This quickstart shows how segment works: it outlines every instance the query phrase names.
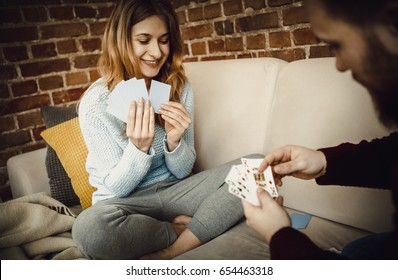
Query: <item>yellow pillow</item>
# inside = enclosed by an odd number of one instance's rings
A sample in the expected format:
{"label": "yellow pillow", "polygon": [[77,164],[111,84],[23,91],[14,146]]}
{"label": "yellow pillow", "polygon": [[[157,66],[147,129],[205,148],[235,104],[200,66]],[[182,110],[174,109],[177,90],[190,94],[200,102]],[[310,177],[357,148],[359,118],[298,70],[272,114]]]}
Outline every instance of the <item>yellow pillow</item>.
{"label": "yellow pillow", "polygon": [[80,128],[78,119],[77,117],[42,131],[41,134],[42,138],[53,148],[66,172],[70,178],[74,191],[79,198],[83,209],[90,207],[92,204],[92,193],[94,192],[95,188],[90,185],[88,179],[89,175],[85,167],[88,152]]}

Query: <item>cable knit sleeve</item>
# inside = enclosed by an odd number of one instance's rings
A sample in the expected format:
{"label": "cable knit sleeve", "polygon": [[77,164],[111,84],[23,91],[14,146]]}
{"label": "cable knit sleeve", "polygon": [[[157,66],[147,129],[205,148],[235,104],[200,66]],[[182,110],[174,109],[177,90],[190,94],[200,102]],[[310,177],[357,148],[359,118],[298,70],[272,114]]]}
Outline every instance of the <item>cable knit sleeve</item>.
{"label": "cable knit sleeve", "polygon": [[191,173],[194,163],[196,159],[196,154],[194,146],[194,98],[192,90],[190,85],[186,83],[181,97],[181,101],[184,105],[188,112],[190,116],[192,121],[188,128],[185,132],[178,146],[172,152],[168,152],[166,140],[164,138],[164,143],[163,145],[165,153],[165,161],[168,168],[173,175],[180,179],[187,177]]}
{"label": "cable knit sleeve", "polygon": [[152,162],[153,150],[148,154],[143,153],[130,143],[125,136],[125,124],[106,112],[106,108],[109,91],[103,85],[96,83],[86,92],[79,106],[79,120],[81,128],[88,150],[88,156],[86,164],[87,169],[90,176],[90,183],[98,189],[98,193],[105,196],[110,196],[125,197],[131,193],[148,172]]}

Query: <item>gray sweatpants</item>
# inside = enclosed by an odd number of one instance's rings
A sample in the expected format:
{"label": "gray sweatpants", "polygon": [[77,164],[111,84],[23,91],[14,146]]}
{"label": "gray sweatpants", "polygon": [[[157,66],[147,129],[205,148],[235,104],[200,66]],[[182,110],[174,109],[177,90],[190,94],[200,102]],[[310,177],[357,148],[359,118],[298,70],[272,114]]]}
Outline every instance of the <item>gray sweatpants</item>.
{"label": "gray sweatpants", "polygon": [[[233,164],[240,164],[240,158],[210,170],[199,173],[180,181],[166,181],[160,182],[134,192],[127,198],[114,198],[99,202],[84,211],[77,217],[72,230],[73,238],[79,248],[87,257],[95,259],[136,259],[146,254],[161,250],[171,245],[177,238],[176,232],[171,225],[171,221],[177,216],[183,214],[192,216],[192,220],[187,226],[196,237],[203,243],[217,237],[239,221],[243,216],[243,210],[240,200],[228,192],[228,187],[224,180]],[[261,155],[252,155],[247,157],[261,157]]]}

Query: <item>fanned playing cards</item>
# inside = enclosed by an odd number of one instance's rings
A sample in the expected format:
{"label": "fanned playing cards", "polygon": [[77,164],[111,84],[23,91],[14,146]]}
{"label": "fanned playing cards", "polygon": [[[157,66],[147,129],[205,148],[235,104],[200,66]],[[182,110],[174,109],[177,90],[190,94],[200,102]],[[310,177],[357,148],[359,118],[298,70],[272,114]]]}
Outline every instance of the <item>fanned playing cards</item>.
{"label": "fanned playing cards", "polygon": [[229,192],[234,195],[249,202],[254,205],[259,206],[260,204],[256,192],[259,187],[265,190],[274,198],[278,197],[278,193],[277,190],[272,173],[271,166],[267,167],[263,173],[258,173],[257,168],[261,163],[263,159],[257,159],[241,158],[242,164],[238,165],[233,165],[225,180],[225,181],[229,186]]}
{"label": "fanned playing cards", "polygon": [[141,96],[144,100],[150,100],[151,105],[156,113],[158,113],[161,105],[169,101],[170,93],[171,86],[167,84],[152,80],[150,89],[148,93],[144,79],[139,79],[133,78],[126,81],[122,81],[116,85],[116,86],[110,94],[106,111],[124,122],[127,122],[128,111],[131,103],[134,99],[137,103]]}

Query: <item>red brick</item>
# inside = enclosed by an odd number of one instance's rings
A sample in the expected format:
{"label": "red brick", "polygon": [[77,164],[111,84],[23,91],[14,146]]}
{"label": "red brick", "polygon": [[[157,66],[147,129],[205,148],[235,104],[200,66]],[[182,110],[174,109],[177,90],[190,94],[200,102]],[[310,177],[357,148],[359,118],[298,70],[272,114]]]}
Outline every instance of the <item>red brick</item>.
{"label": "red brick", "polygon": [[185,60],[182,62],[186,63],[193,62],[198,62],[199,61],[198,57],[188,57],[183,59]]}
{"label": "red brick", "polygon": [[22,42],[34,40],[37,40],[39,36],[38,37],[38,32],[37,27],[10,27],[8,28],[0,28],[0,43],[9,43]]}
{"label": "red brick", "polygon": [[[24,153],[36,150],[43,148],[45,148],[47,146],[45,142],[43,141],[40,142],[32,143],[27,146],[23,146],[22,149],[22,153]],[[44,126],[43,129],[44,131]]]}
{"label": "red brick", "polygon": [[23,11],[24,16],[27,21],[32,22],[46,22],[48,19],[48,17],[46,9],[42,7],[35,7],[33,8],[24,8]]}
{"label": "red brick", "polygon": [[8,65],[0,65],[0,80],[10,80],[17,77],[17,74],[14,66]]}
{"label": "red brick", "polygon": [[72,7],[51,7],[50,9],[49,7],[50,18],[58,20],[70,20],[74,18],[73,9]]}
{"label": "red brick", "polygon": [[305,59],[305,53],[304,49],[290,49],[288,50],[272,51],[271,54],[274,57],[285,60],[285,61],[289,62],[297,60]]}
{"label": "red brick", "polygon": [[239,54],[237,55],[237,59],[253,58],[257,57],[256,56],[256,54],[252,53],[245,53],[243,54]]}
{"label": "red brick", "polygon": [[268,0],[268,5],[271,7],[283,6],[284,5],[291,4],[292,2],[292,0]]}
{"label": "red brick", "polygon": [[207,19],[211,19],[221,17],[221,5],[218,3],[214,4],[212,4],[204,7],[204,18]]}
{"label": "red brick", "polygon": [[260,34],[256,35],[246,36],[246,43],[247,49],[264,49],[265,47],[265,35],[264,34]]}
{"label": "red brick", "polygon": [[190,40],[198,38],[210,37],[213,33],[213,28],[212,24],[208,23],[205,24],[191,27],[183,28],[182,30],[182,34],[183,40]]}
{"label": "red brick", "polygon": [[279,26],[278,16],[276,12],[271,12],[273,13],[266,13],[253,16],[244,17],[240,18],[237,19],[237,27],[238,31],[243,31],[243,32],[260,30],[265,29],[271,28],[275,28]]}
{"label": "red brick", "polygon": [[90,26],[90,31],[92,35],[100,35],[104,34],[105,29],[107,22],[94,22],[96,23],[92,23],[88,26]]}
{"label": "red brick", "polygon": [[186,23],[187,22],[185,10],[184,10],[177,12],[177,16],[179,24],[181,25]]}
{"label": "red brick", "polygon": [[226,21],[219,21],[214,24],[217,35],[226,35],[233,34],[235,33],[234,24],[233,22],[229,20],[224,20]]}
{"label": "red brick", "polygon": [[189,55],[189,48],[188,44],[184,43],[183,46],[183,52],[185,55]]}
{"label": "red brick", "polygon": [[212,53],[218,53],[225,52],[225,45],[224,40],[220,39],[216,39],[218,40],[212,40],[208,42],[209,46],[209,52]]}
{"label": "red brick", "polygon": [[109,18],[114,8],[114,6],[111,6],[107,7],[98,7],[98,18]]}
{"label": "red brick", "polygon": [[67,73],[66,76],[66,82],[67,86],[80,85],[89,83],[88,82],[88,78],[86,72],[76,72],[72,73]]}
{"label": "red brick", "polygon": [[90,78],[90,82],[94,82],[100,78],[101,76],[99,72],[97,71],[99,70],[93,70],[89,71]]}
{"label": "red brick", "polygon": [[30,127],[34,127],[38,125],[43,125],[43,120],[40,112],[39,111],[35,111],[37,112],[34,112],[23,114],[18,115],[17,118],[18,124],[20,129],[28,128]]}
{"label": "red brick", "polygon": [[203,7],[199,7],[197,8],[193,8],[188,10],[188,18],[190,22],[203,20],[204,18]]}
{"label": "red brick", "polygon": [[202,56],[201,61],[209,61],[222,60],[235,59],[235,56],[233,55],[221,55],[219,56],[215,56],[203,57]]}
{"label": "red brick", "polygon": [[44,94],[45,95],[40,95],[28,97],[13,99],[8,102],[6,106],[6,110],[2,113],[5,115],[20,112],[26,111],[32,109],[39,108],[50,104],[50,100],[48,95]]}
{"label": "red brick", "polygon": [[310,49],[310,58],[314,58],[329,57],[334,57],[334,55],[332,51],[329,46],[311,46]]}
{"label": "red brick", "polygon": [[78,51],[77,47],[76,46],[75,41],[73,39],[69,40],[61,41],[57,42],[57,46],[58,52],[59,54],[63,54],[74,53]]}
{"label": "red brick", "polygon": [[26,46],[18,46],[14,47],[4,47],[3,50],[4,58],[8,61],[13,62],[17,62],[28,59],[27,49]]}
{"label": "red brick", "polygon": [[42,34],[42,38],[45,39],[59,38],[72,37],[78,36],[87,35],[87,30],[88,32],[86,25],[83,23],[67,23],[63,24],[57,24],[44,26],[40,26],[40,29]]}
{"label": "red brick", "polygon": [[170,0],[170,2],[174,8],[178,8],[182,6],[188,5],[190,2],[190,0]]}
{"label": "red brick", "polygon": [[293,7],[283,11],[283,24],[284,26],[288,25],[292,25],[302,23],[308,23],[309,21],[306,13],[304,7]]}
{"label": "red brick", "polygon": [[319,43],[319,42],[314,34],[310,28],[306,28],[304,29],[298,29],[293,31],[293,39],[295,44],[298,45],[316,44]]}
{"label": "red brick", "polygon": [[270,47],[273,48],[279,48],[290,47],[291,45],[290,32],[286,31],[280,31],[276,32],[273,32],[269,34]]}
{"label": "red brick", "polygon": [[223,3],[224,10],[224,14],[227,15],[232,15],[239,14],[243,11],[241,10],[243,9],[241,0],[231,0]]}
{"label": "red brick", "polygon": [[36,142],[37,141],[43,140],[42,136],[40,135],[42,131],[43,131],[47,128],[44,126],[40,126],[42,127],[33,128],[32,130],[33,138]]}
{"label": "red brick", "polygon": [[15,130],[16,128],[16,126],[13,117],[9,116],[5,117],[1,117],[0,120],[0,131],[3,132],[9,131],[11,130]]}
{"label": "red brick", "polygon": [[37,45],[33,45],[31,46],[33,57],[36,58],[42,58],[53,57],[57,55],[57,53],[55,49],[55,44],[53,43],[46,43],[44,44]]}
{"label": "red brick", "polygon": [[96,67],[97,65],[98,60],[100,56],[101,55],[94,54],[96,55],[89,55],[79,56],[75,57],[75,67],[78,68],[83,68]]}
{"label": "red brick", "polygon": [[0,136],[0,149],[4,149],[21,145],[31,142],[31,139],[29,131],[17,131],[19,132],[14,132],[1,135]]}
{"label": "red brick", "polygon": [[84,19],[89,18],[95,18],[97,13],[96,9],[95,9],[91,7],[77,6],[76,5],[75,10],[76,17]]}
{"label": "red brick", "polygon": [[55,89],[62,88],[64,85],[62,77],[57,75],[58,76],[52,76],[39,79],[39,85],[40,89],[44,91],[47,90],[51,90]]}
{"label": "red brick", "polygon": [[57,59],[38,62],[29,63],[20,65],[21,72],[24,77],[34,76],[38,76],[43,74],[57,72],[70,70],[70,64],[69,59],[65,58],[61,59]]}
{"label": "red brick", "polygon": [[245,9],[246,8],[251,8],[255,10],[259,10],[263,8],[265,8],[265,1],[253,0],[244,0]]}
{"label": "red brick", "polygon": [[193,56],[194,55],[203,55],[207,53],[206,48],[206,43],[204,42],[199,42],[197,43],[192,43],[191,47]]}
{"label": "red brick", "polygon": [[68,90],[56,92],[52,93],[54,104],[60,104],[75,101],[79,100],[81,96],[85,91],[88,88],[80,88],[76,89]]}
{"label": "red brick", "polygon": [[243,41],[241,37],[237,38],[226,38],[226,51],[230,51],[232,52],[239,51],[243,51]]}
{"label": "red brick", "polygon": [[0,98],[8,98],[10,97],[10,93],[9,90],[8,85],[4,83],[0,83]]}
{"label": "red brick", "polygon": [[14,83],[11,86],[12,91],[14,96],[17,97],[19,96],[32,94],[36,93],[38,89],[37,84],[35,80],[29,80],[27,81],[26,81]]}
{"label": "red brick", "polygon": [[18,23],[22,22],[21,10],[17,8],[3,8],[1,9],[0,10],[0,23],[4,24],[5,23]]}
{"label": "red brick", "polygon": [[101,39],[95,38],[91,39],[84,39],[80,41],[82,47],[85,52],[92,52],[97,50],[101,50]]}
{"label": "red brick", "polygon": [[273,57],[271,53],[269,51],[265,51],[266,50],[262,51],[259,51],[258,53],[258,57]]}

